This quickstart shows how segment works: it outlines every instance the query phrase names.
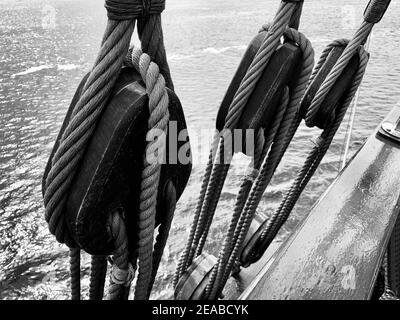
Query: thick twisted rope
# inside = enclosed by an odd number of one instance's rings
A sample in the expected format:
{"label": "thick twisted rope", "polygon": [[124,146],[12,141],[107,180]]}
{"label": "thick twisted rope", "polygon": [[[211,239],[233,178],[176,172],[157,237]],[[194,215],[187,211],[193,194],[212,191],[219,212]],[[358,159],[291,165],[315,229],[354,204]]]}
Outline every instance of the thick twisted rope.
{"label": "thick twisted rope", "polygon": [[70,283],[71,287],[71,300],[80,300],[81,298],[81,284],[80,279],[81,279],[80,275],[81,271],[80,269],[81,263],[80,264],[81,259],[81,255],[80,249],[76,248],[72,248],[71,250],[70,248],[70,269],[71,279]]}
{"label": "thick twisted rope", "polygon": [[[190,256],[190,254],[195,235],[199,222],[202,207],[211,175],[212,169],[213,169],[214,155],[213,146],[212,148],[209,157],[205,172],[202,181],[203,181],[200,190],[200,194],[196,205],[195,212],[193,220],[185,248],[181,255],[179,259],[178,265],[173,280],[173,285],[175,288],[177,284],[184,271],[188,268],[192,259]],[[219,134],[216,134],[213,139],[213,145],[214,147],[215,142],[218,143]]]}
{"label": "thick twisted rope", "polygon": [[90,283],[89,298],[91,300],[102,300],[104,295],[105,278],[107,271],[107,256],[92,256],[91,263]]}
{"label": "thick twisted rope", "polygon": [[93,69],[83,89],[82,94],[74,109],[70,120],[61,139],[59,147],[55,153],[52,162],[52,166],[47,177],[45,185],[44,200],[46,211],[45,217],[49,225],[50,232],[55,235],[58,241],[66,244],[71,247],[76,245],[67,231],[63,214],[64,206],[68,196],[68,192],[79,165],[83,157],[84,152],[95,128],[98,119],[106,104],[122,65],[124,56],[128,49],[131,36],[133,32],[134,25],[133,21],[123,21],[119,22],[110,20],[107,27],[100,52]]}
{"label": "thick twisted rope", "polygon": [[164,42],[162,26],[161,19],[161,15],[152,15],[147,19],[138,19],[138,32],[141,43],[141,47],[143,52],[147,53],[155,63],[159,66],[161,74],[165,77],[166,85],[169,89],[174,90],[174,87],[168,63],[167,58]]}
{"label": "thick twisted rope", "polygon": [[[134,48],[126,61],[127,64],[136,68],[140,74],[146,86],[146,91],[149,97],[149,110],[150,116],[148,122],[148,129],[149,131],[147,136],[148,144],[146,148],[146,157],[142,177],[140,200],[138,254],[138,258],[139,272],[135,292],[135,300],[141,300],[147,299],[149,294],[149,287],[151,282],[152,276],[153,245],[158,188],[161,170],[161,160],[163,160],[166,149],[166,137],[169,119],[169,113],[168,109],[169,101],[168,95],[164,78],[156,64],[152,62],[150,56],[142,52],[142,50]],[[158,137],[152,141],[151,132],[155,133],[160,132],[164,133],[164,136]],[[149,156],[153,158],[149,163]]]}
{"label": "thick twisted rope", "polygon": [[[241,83],[233,99],[226,118],[224,129],[232,130],[236,127],[249,98],[267,65],[280,42],[280,39],[283,35],[287,27],[291,22],[294,13],[298,8],[298,4],[282,2],[273,22],[248,70]],[[210,160],[207,166],[205,175],[199,198],[197,203],[194,222],[191,229],[186,247],[180,259],[174,280],[175,285],[182,274],[192,262],[195,255],[198,256],[201,252],[207,236],[207,231],[214,215],[217,203],[216,196],[220,194],[229,168],[230,159],[222,165],[218,165],[214,166],[213,159],[213,150],[210,154]],[[220,144],[217,154],[221,153],[224,148]]]}
{"label": "thick twisted rope", "polygon": [[154,283],[157,273],[164,251],[167,242],[173,219],[174,213],[176,208],[177,198],[176,189],[173,183],[170,181],[167,185],[164,193],[165,195],[164,199],[165,211],[164,220],[161,224],[159,228],[159,232],[156,238],[156,242],[154,246],[152,274],[150,282],[148,295]]}
{"label": "thick twisted rope", "polygon": [[264,70],[280,42],[280,40],[289,24],[294,12],[297,8],[297,4],[283,2],[280,7],[263,42],[243,79],[230,107],[226,120],[225,128],[232,129],[236,126],[242,114],[244,108],[254,88],[261,76]]}

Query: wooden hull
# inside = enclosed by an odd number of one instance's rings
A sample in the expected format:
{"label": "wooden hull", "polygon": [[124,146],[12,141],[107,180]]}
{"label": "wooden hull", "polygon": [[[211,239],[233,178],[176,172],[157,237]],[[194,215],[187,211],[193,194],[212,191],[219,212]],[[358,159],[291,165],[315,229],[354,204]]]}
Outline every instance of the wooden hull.
{"label": "wooden hull", "polygon": [[[254,279],[241,296],[241,300],[322,299],[362,300],[371,298],[379,270],[382,264],[391,235],[397,220],[400,206],[400,146],[381,136],[378,129],[355,156],[329,189],[315,205],[302,224],[268,262],[264,262],[264,266],[257,276],[251,275]],[[400,119],[400,106],[390,113],[389,118]]]}

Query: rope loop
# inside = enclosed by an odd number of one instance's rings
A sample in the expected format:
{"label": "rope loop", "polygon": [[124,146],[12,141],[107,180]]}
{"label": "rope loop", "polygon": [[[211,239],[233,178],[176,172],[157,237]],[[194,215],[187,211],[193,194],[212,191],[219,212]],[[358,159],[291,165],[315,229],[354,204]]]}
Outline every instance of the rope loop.
{"label": "rope loop", "polygon": [[111,280],[114,284],[126,287],[129,287],[133,281],[135,277],[136,271],[134,267],[130,262],[127,269],[123,269],[119,268],[116,264],[113,264],[110,276]]}
{"label": "rope loop", "polygon": [[[341,58],[339,60],[331,72],[321,85],[311,103],[308,107],[306,113],[305,122],[308,127],[316,127],[316,119],[321,111],[325,107],[324,102],[329,93],[339,79],[339,77],[344,71],[350,60],[348,60],[345,66],[339,69],[340,71],[337,77],[336,75],[334,82],[331,76],[334,70],[336,70],[339,62]],[[330,44],[322,54],[321,59],[316,68],[313,74],[312,81],[318,73],[318,72],[326,61],[329,55],[333,50],[335,48],[340,47],[344,47],[346,48],[349,42],[343,39],[337,40]],[[357,50],[354,54],[359,56],[360,60],[365,58],[368,54],[365,48],[360,45]],[[327,121],[326,127],[328,127],[331,122],[335,121],[335,117],[331,117],[333,118]]]}
{"label": "rope loop", "polygon": [[108,18],[112,20],[120,21],[125,20],[131,20],[141,18],[147,19],[151,15],[160,15],[164,11],[165,7],[165,0],[105,0],[105,7],[107,11]]}
{"label": "rope loop", "polygon": [[[158,189],[161,172],[161,163],[157,160],[164,156],[166,151],[166,139],[162,138],[158,138],[153,141],[150,138],[146,148],[146,154],[142,176],[140,200],[138,246],[137,250],[139,262],[138,263],[139,270],[135,293],[135,300],[143,300],[148,299],[152,287],[153,267],[153,246]],[[150,116],[148,122],[148,134],[153,130],[160,130],[167,134],[169,118],[169,98],[165,80],[159,69],[158,65],[152,61],[150,56],[138,48],[131,48],[125,59],[125,65],[133,67],[139,72],[145,84],[147,94],[149,98],[149,110]],[[148,162],[148,156],[153,157],[154,161]],[[156,150],[158,154],[154,157]]]}

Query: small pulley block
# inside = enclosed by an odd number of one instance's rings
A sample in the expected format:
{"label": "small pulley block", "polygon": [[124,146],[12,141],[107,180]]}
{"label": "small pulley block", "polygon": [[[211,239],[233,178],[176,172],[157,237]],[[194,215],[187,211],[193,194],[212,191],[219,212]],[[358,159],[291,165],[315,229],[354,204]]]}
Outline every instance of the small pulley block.
{"label": "small pulley block", "polygon": [[[266,216],[260,213],[258,213],[252,221],[250,228],[246,236],[239,260],[242,267],[246,268],[255,262],[259,260],[260,256],[260,253],[258,253],[260,237],[264,229],[264,227],[268,220]],[[264,251],[262,251],[261,254],[262,255]]]}
{"label": "small pulley block", "polygon": [[175,289],[175,300],[205,300],[205,291],[210,279],[212,268],[217,264],[217,260],[214,256],[204,253],[193,260],[192,265],[184,272],[177,285]]}
{"label": "small pulley block", "polygon": [[[355,75],[358,71],[360,59],[358,53],[352,57],[352,58],[331,89],[322,103],[315,117],[310,121],[306,122],[307,126],[312,127],[316,126],[321,129],[325,129],[335,120],[338,105],[342,102],[350,88]],[[300,114],[305,120],[309,109],[317,93],[328,76],[340,58],[345,49],[345,46],[335,46],[329,54],[325,62],[309,86],[300,107]]]}
{"label": "small pulley block", "polygon": [[[288,86],[291,88],[296,82],[299,69],[301,65],[302,53],[301,49],[294,43],[287,41],[280,45],[271,58],[249,99],[240,119],[236,129],[240,129],[244,130],[249,129],[257,130],[261,128],[269,128],[271,125],[280,103],[281,98],[284,88]],[[218,131],[223,130],[226,122],[226,118],[235,95],[253,60],[261,46],[263,41],[267,34],[267,31],[262,31],[253,39],[245,53],[222,102],[218,113],[216,127]],[[245,154],[245,134],[243,134],[243,141],[242,150]]]}

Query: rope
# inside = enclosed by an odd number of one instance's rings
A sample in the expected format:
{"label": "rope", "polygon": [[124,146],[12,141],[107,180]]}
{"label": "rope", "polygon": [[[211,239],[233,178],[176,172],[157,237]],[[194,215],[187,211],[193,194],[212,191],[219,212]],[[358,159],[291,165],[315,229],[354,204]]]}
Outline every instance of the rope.
{"label": "rope", "polygon": [[[128,50],[136,19],[142,16],[143,11],[148,16],[159,16],[165,5],[165,1],[153,0],[150,5],[141,1],[106,0],[105,6],[108,12],[109,19],[98,57],[83,89],[82,94],[72,113],[71,120],[67,126],[61,139],[59,147],[56,151],[53,159],[51,168],[45,183],[44,200],[46,210],[45,217],[49,225],[50,232],[55,235],[59,242],[65,243],[70,247],[76,247],[75,242],[67,231],[63,211],[73,179],[77,171],[85,150],[94,130],[100,115],[103,110],[120,71],[124,58]],[[158,40],[155,44],[162,46],[161,28],[157,28]],[[143,37],[148,38],[151,31],[150,25],[143,33]],[[161,21],[157,18],[151,18],[154,26]],[[163,68],[168,71],[165,58],[162,62]],[[148,47],[153,46],[153,40],[145,42]],[[161,58],[164,49],[160,49],[157,58]]]}
{"label": "rope", "polygon": [[[243,224],[243,218],[242,213],[252,187],[254,182],[260,174],[259,170],[262,162],[264,150],[269,150],[281,123],[289,101],[289,90],[286,88],[283,95],[282,100],[280,105],[269,135],[268,139],[261,138],[258,134],[256,146],[261,150],[258,161],[254,160],[257,166],[251,176],[246,175],[238,194],[233,214],[228,231],[225,237],[225,240],[219,254],[218,261],[212,272],[209,283],[206,289],[206,295],[212,297],[216,297],[228,263],[228,260],[232,252],[237,241],[237,236],[235,237],[237,230],[242,228]],[[257,159],[256,155],[253,159]]]}
{"label": "rope", "polygon": [[[142,177],[140,200],[138,247],[138,258],[139,272],[135,292],[135,300],[143,300],[148,298],[150,285],[152,277],[152,258],[158,188],[161,170],[161,164],[158,158],[151,162],[148,161],[149,156],[164,157],[166,146],[166,137],[169,118],[169,112],[168,110],[169,100],[164,78],[156,64],[152,62],[150,56],[141,51],[143,50],[132,48],[130,59],[125,62],[136,68],[140,74],[146,86],[146,91],[149,97],[149,110],[150,116],[148,122],[148,144],[146,148],[146,157]],[[150,141],[150,131],[159,132],[155,130],[160,130],[165,133],[164,137],[157,137],[154,141]]]}
{"label": "rope", "polygon": [[80,253],[80,249],[74,248],[70,250],[70,265],[71,283],[70,281],[71,289],[71,299],[74,300],[80,300],[81,298],[81,292],[80,271],[80,264],[81,266],[80,259],[81,261]]}
{"label": "rope", "polygon": [[[344,117],[351,102],[361,83],[369,60],[369,56],[362,46],[359,49],[360,61],[360,65],[351,87],[343,103],[339,108],[335,120],[321,135],[313,149],[307,158],[303,167],[296,178],[294,183],[285,197],[279,208],[268,221],[267,224],[260,237],[259,243],[263,243],[262,252],[264,252],[268,246],[276,236],[278,232],[287,219],[297,202],[299,197],[318,167],[330,145]],[[260,251],[254,254],[260,255]]]}
{"label": "rope", "polygon": [[91,300],[102,300],[104,295],[105,280],[107,269],[107,258],[104,256],[92,256],[91,263],[90,283],[89,298]]}
{"label": "rope", "polygon": [[[214,156],[213,148],[212,147],[209,157],[208,163],[203,177],[203,181],[201,186],[200,193],[196,206],[193,220],[186,245],[182,254],[180,257],[176,271],[173,280],[173,285],[175,288],[177,284],[184,271],[188,268],[190,264],[189,261],[192,261],[193,257],[190,257],[190,254],[195,235],[199,221],[200,217],[201,210],[204,200],[206,192],[210,179],[213,166]],[[218,144],[218,135],[215,135],[213,139],[213,145],[214,147],[216,140]]]}
{"label": "rope", "polygon": [[176,208],[177,198],[176,190],[173,183],[170,181],[166,187],[164,201],[163,205],[165,205],[166,211],[165,215],[163,214],[164,221],[161,223],[154,247],[153,259],[152,274],[150,282],[148,295],[150,295],[150,292],[155,280],[156,276],[164,251],[167,242],[173,219],[174,213]]}
{"label": "rope", "polygon": [[[351,112],[346,140],[343,156],[342,160],[341,169],[344,169],[347,163],[348,154],[349,154],[351,140],[354,127],[356,112],[358,108],[358,106],[360,95],[360,87],[357,91],[353,105]],[[371,33],[368,38],[365,48],[368,52],[371,44],[372,34],[372,30]]]}
{"label": "rope", "polygon": [[153,0],[149,1],[135,0],[105,0],[105,6],[107,10],[109,19],[119,21],[136,19],[142,17],[147,18],[151,15],[160,15],[165,8],[165,0]]}
{"label": "rope", "polygon": [[162,24],[160,15],[151,15],[147,20],[142,18],[138,20],[138,30],[139,38],[141,42],[141,47],[143,52],[147,53],[155,63],[159,66],[161,74],[165,77],[166,85],[169,89],[174,90],[174,87],[167,59],[163,36]]}
{"label": "rope", "polygon": [[270,182],[275,171],[282,157],[284,150],[285,140],[284,138],[290,127],[296,113],[297,106],[287,102],[289,102],[286,97],[286,108],[282,108],[285,112],[277,132],[273,136],[273,132],[266,140],[268,144],[273,143],[269,153],[262,165],[259,175],[252,188],[249,196],[246,202],[241,218],[235,231],[234,238],[233,240],[235,244],[231,253],[226,267],[222,275],[222,281],[216,290],[221,291],[227,281],[241,250],[242,246],[255,214],[257,205],[261,200],[261,198],[266,188]]}
{"label": "rope", "polygon": [[[285,37],[298,44],[303,52],[303,64],[296,84],[291,93],[290,100],[288,88],[284,94],[283,99],[274,123],[265,142],[262,160],[270,149],[268,156],[265,160],[262,168],[248,198],[244,208],[240,203],[235,210],[242,210],[242,215],[237,225],[232,242],[234,244],[233,248],[227,249],[227,245],[221,250],[225,251],[220,257],[218,264],[219,269],[216,276],[211,278],[208,289],[213,288],[210,292],[210,299],[215,299],[221,292],[231,272],[242,246],[244,240],[254,216],[258,204],[276,169],[280,162],[287,147],[288,141],[288,134],[290,134],[292,125],[295,119],[297,111],[311,74],[314,63],[314,52],[310,43],[304,35],[293,29],[288,28],[285,32]],[[264,29],[270,27],[265,24]],[[229,256],[229,261],[224,260]]]}
{"label": "rope", "polygon": [[362,47],[370,34],[374,25],[373,23],[369,23],[364,21],[359,29],[356,33],[352,40],[349,42],[337,63],[335,65],[322,85],[309,108],[305,119],[308,126],[313,127],[315,118],[323,102],[335,83],[336,83],[339,77],[347,66],[351,59],[357,52],[361,45]]}
{"label": "rope", "polygon": [[[200,255],[207,237],[208,231],[211,224],[222,188],[230,165],[231,157],[224,159],[224,164],[213,164],[214,155],[212,149],[210,156],[196,208],[194,221],[190,232],[188,241],[184,251],[180,259],[174,280],[175,285],[181,276],[192,262],[194,257]],[[224,129],[230,130],[234,129],[237,125],[248,100],[268,63],[280,42],[281,37],[283,36],[287,27],[292,21],[293,16],[298,8],[298,4],[282,2],[273,22],[264,39],[256,55],[248,69],[233,99],[226,118]],[[218,145],[217,155],[221,160],[221,154],[225,151],[221,143],[218,144],[218,136],[212,145]],[[225,142],[228,135],[224,132],[221,140]]]}
{"label": "rope", "polygon": [[67,126],[61,139],[59,148],[55,152],[50,171],[46,180],[44,196],[44,200],[46,211],[45,217],[49,225],[50,232],[55,235],[58,241],[72,247],[76,246],[66,226],[63,214],[64,208],[72,182],[100,115],[104,108],[118,75],[133,32],[134,25],[133,21],[117,21],[109,20],[100,51],[94,67],[85,85],[81,96],[72,113],[71,120]]}
{"label": "rope", "polygon": [[[166,57],[160,15],[165,7],[165,0],[106,0],[105,5],[109,19],[98,56],[82,91],[80,98],[71,114],[70,120],[64,131],[54,155],[49,173],[44,184],[45,218],[49,225],[50,232],[55,235],[57,240],[72,248],[78,247],[67,227],[64,215],[64,208],[73,181],[100,116],[105,108],[128,51],[136,20],[138,20],[138,31],[143,49],[147,54],[133,50],[130,63],[139,71],[146,85],[150,108],[149,130],[160,129],[166,132],[167,124],[169,119],[168,108],[169,101],[163,74],[167,80],[167,86],[173,90],[173,85]],[[139,221],[139,273],[136,298],[141,299],[147,297],[152,273],[157,272],[152,267],[152,244],[154,229],[155,211],[161,164],[152,164],[145,162],[145,168],[142,175]],[[118,232],[115,233],[117,246],[116,254],[117,260],[113,268],[109,299],[122,298],[121,283],[125,281],[127,270],[127,239],[119,238],[127,235],[122,226],[122,222],[113,216],[113,230],[118,227]],[[92,268],[91,299],[101,299],[104,286],[103,278],[106,267],[105,258],[93,257]],[[77,249],[71,249],[72,292],[75,298],[80,297],[79,275],[77,269]],[[154,154],[161,149],[164,153],[165,146],[161,138],[147,145],[146,154]],[[151,62],[150,54],[155,62]],[[126,252],[122,253],[123,248]]]}

